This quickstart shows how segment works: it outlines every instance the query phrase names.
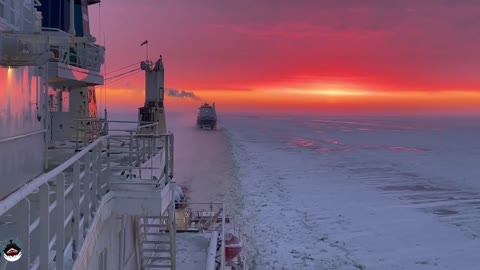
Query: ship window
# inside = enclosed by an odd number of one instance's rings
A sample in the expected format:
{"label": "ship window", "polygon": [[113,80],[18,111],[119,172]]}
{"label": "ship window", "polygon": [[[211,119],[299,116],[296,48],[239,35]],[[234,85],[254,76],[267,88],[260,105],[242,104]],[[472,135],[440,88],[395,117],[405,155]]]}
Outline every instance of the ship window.
{"label": "ship window", "polygon": [[83,25],[83,10],[81,1],[77,0],[74,3],[74,24],[76,35],[77,36],[82,37],[80,36],[84,36]]}

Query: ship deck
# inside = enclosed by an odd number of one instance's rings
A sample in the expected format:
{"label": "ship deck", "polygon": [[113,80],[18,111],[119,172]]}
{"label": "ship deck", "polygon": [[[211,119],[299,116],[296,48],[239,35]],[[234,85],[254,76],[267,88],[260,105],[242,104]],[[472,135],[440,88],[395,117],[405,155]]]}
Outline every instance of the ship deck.
{"label": "ship deck", "polygon": [[[71,142],[58,142],[48,149],[48,166],[45,172],[51,171],[79,152],[75,150],[75,143]],[[19,235],[18,222],[15,218],[16,214],[13,209],[0,217],[0,242],[15,236]],[[29,214],[29,218],[31,222],[37,220],[38,223],[40,204],[39,194],[38,191],[27,196],[31,210]],[[113,153],[111,157],[114,166],[130,166],[131,160],[129,160],[128,154],[120,153]],[[125,181],[128,170],[115,170],[115,167],[112,170],[110,177],[112,181]],[[64,171],[65,179],[65,191],[73,182],[73,169],[71,167]],[[73,192],[70,192],[65,198],[65,213],[70,213],[73,209]],[[56,183],[53,181],[48,183],[49,187],[49,199],[51,203],[56,200]],[[149,161],[159,162],[164,157],[161,155],[156,155],[151,158],[143,157],[142,161],[148,165]],[[36,243],[40,241],[40,234],[36,231],[30,234],[30,243]],[[50,222],[49,239],[55,238],[56,228],[56,223]],[[37,244],[30,244],[30,253],[38,255],[40,251]],[[71,237],[72,233],[72,226],[66,226],[65,237]],[[56,217],[56,207],[52,207],[49,215],[52,220]],[[8,263],[5,270],[16,269],[17,265]],[[149,170],[150,174],[160,174],[160,169]],[[71,260],[66,260],[66,265],[67,269],[71,269]],[[136,163],[131,171],[135,174],[140,175],[138,169],[135,169]],[[84,193],[84,186],[80,183],[80,192]],[[31,264],[34,264],[35,258],[31,257]],[[103,185],[101,189],[103,190],[107,187]],[[55,247],[55,242],[51,242],[53,247]],[[112,144],[118,144],[118,142],[112,142]],[[158,148],[161,153],[161,148]]]}
{"label": "ship deck", "polygon": [[[177,209],[176,258],[177,266],[177,270],[205,269],[208,257],[208,251],[210,243],[211,233],[198,232],[198,230],[187,228],[183,218],[183,210]],[[48,150],[48,171],[53,169],[75,154],[76,153],[70,142],[63,145],[58,145]],[[0,217],[0,239],[7,238],[12,235],[17,235],[17,230],[16,221],[13,217],[13,212]],[[29,196],[31,210],[30,215],[30,220],[36,220],[39,216],[39,201],[37,192]],[[130,162],[124,160],[127,155],[112,155],[112,164],[117,165],[123,165]],[[117,182],[125,181],[125,176],[120,171],[112,172],[110,181]],[[163,155],[156,155],[151,158],[143,161],[142,167],[147,164],[156,163],[161,163]],[[65,171],[65,187],[67,187],[72,183],[73,175],[73,170],[69,169]],[[70,212],[73,206],[71,193],[65,199],[65,208],[66,214]],[[56,184],[52,181],[51,185],[50,196],[51,201],[55,199],[56,194],[54,186]],[[34,233],[30,235],[32,243],[38,242],[40,235]],[[50,238],[54,237],[55,231],[55,224],[50,224]],[[31,251],[34,254],[40,254],[37,245],[31,245]],[[160,175],[161,171],[157,169],[150,169],[149,174]],[[139,180],[142,178],[138,169],[134,169],[130,172],[138,176]],[[65,261],[68,270],[72,267],[70,259]],[[68,225],[65,234],[69,237],[72,233]],[[56,214],[55,208],[49,214],[52,219]],[[15,265],[9,264],[6,269],[14,269]],[[83,193],[83,185],[79,188]],[[121,189],[119,185],[117,188]]]}
{"label": "ship deck", "polygon": [[209,245],[211,234],[209,233],[176,233],[176,243],[177,247],[176,252],[177,258],[177,270],[205,269],[207,262],[207,252]]}

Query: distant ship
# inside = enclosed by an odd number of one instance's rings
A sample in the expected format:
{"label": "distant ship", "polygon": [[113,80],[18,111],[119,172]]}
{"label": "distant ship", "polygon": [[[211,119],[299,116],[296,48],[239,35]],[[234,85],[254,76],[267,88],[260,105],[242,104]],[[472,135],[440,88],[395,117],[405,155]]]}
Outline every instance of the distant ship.
{"label": "distant ship", "polygon": [[200,107],[199,108],[199,113],[197,117],[197,127],[201,129],[207,127],[205,128],[209,128],[212,130],[216,129],[217,123],[217,116],[214,102],[211,106],[207,102]]}

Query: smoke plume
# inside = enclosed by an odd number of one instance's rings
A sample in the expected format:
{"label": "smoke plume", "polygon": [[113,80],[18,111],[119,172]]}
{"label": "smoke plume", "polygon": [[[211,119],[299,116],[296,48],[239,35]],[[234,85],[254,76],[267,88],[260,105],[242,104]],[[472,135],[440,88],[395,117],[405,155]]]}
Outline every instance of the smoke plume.
{"label": "smoke plume", "polygon": [[184,90],[170,89],[166,89],[166,92],[167,96],[171,97],[184,98],[190,98],[195,100],[199,100],[199,97],[194,94],[196,93],[186,91]]}

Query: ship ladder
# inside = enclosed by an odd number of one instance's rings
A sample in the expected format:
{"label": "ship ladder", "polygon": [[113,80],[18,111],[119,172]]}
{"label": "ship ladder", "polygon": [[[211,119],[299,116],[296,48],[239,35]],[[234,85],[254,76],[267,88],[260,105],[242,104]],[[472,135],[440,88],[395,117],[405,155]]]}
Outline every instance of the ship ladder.
{"label": "ship ladder", "polygon": [[146,270],[149,269],[168,269],[175,270],[175,260],[173,259],[175,255],[174,245],[175,237],[175,229],[173,221],[167,216],[158,217],[152,216],[148,216],[140,218],[140,243],[141,247],[140,248],[142,256],[142,269]]}

